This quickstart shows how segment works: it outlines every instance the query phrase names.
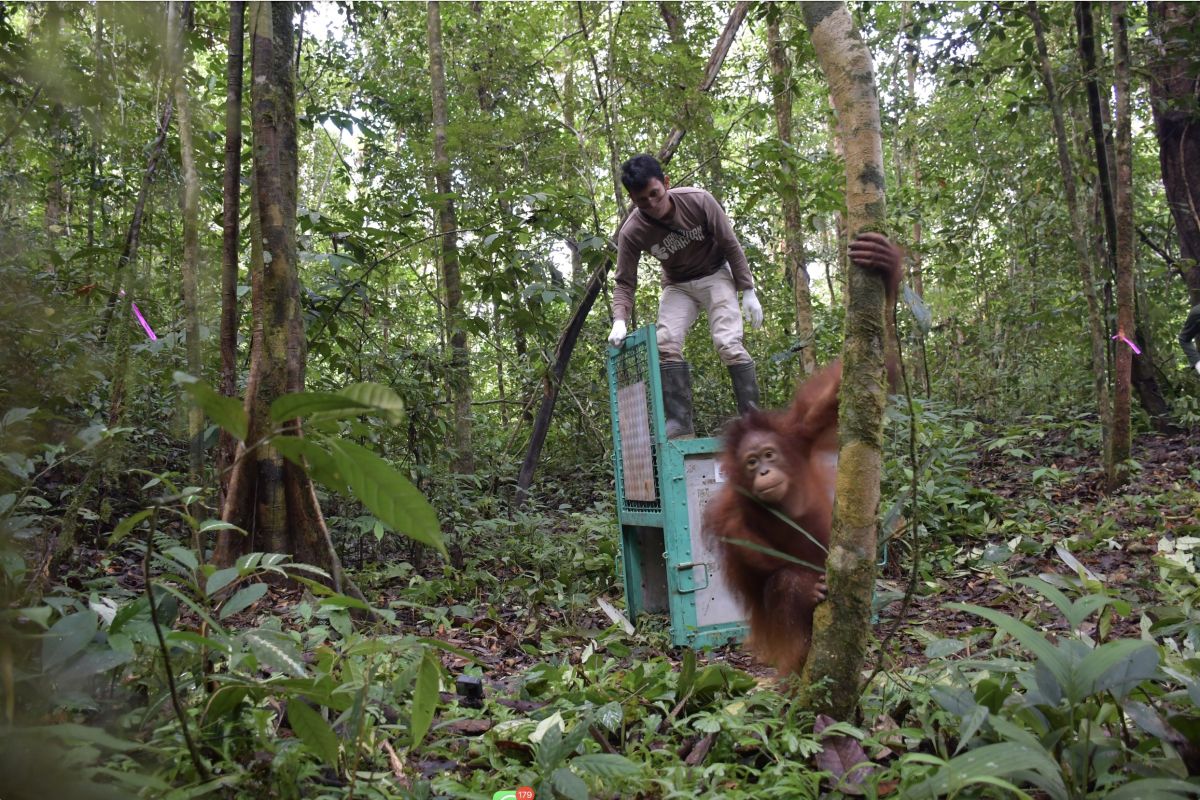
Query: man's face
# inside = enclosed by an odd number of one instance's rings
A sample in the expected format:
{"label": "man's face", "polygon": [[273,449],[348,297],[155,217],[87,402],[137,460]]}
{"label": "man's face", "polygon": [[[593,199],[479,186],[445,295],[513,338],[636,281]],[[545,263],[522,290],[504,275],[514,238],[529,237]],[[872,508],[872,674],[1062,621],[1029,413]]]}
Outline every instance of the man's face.
{"label": "man's face", "polygon": [[638,190],[629,191],[629,196],[634,205],[644,213],[658,219],[662,219],[670,215],[672,208],[671,201],[668,193],[669,185],[669,179],[660,180],[653,177],[644,187]]}

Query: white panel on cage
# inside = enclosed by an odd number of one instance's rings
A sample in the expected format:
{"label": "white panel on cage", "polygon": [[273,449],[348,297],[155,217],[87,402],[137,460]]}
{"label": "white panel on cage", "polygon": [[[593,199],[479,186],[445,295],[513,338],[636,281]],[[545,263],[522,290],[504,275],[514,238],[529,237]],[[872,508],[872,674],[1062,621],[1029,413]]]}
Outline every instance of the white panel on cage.
{"label": "white panel on cage", "polygon": [[658,498],[655,484],[647,399],[647,387],[644,380],[617,389],[618,409],[618,427],[621,443],[622,467],[624,479],[624,495],[627,500],[652,502]]}

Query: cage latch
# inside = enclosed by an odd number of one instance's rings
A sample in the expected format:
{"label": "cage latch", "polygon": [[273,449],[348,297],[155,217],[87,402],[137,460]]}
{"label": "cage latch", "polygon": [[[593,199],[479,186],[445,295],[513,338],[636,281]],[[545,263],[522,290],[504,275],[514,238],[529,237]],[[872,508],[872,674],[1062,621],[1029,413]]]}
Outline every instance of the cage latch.
{"label": "cage latch", "polygon": [[[680,579],[678,582],[678,590],[681,594],[690,593],[707,589],[709,584],[708,565],[704,562],[687,562],[676,565],[681,574]],[[701,568],[703,575],[703,583],[700,585],[697,584],[695,572],[688,572],[697,567]]]}

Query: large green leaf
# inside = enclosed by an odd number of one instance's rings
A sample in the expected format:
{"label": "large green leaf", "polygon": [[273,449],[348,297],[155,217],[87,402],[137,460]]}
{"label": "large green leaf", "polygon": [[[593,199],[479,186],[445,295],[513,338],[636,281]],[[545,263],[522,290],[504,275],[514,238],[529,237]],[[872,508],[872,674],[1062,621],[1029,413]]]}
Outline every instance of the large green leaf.
{"label": "large green leaf", "polygon": [[1035,784],[1055,800],[1065,800],[1067,794],[1059,768],[1045,750],[1011,742],[1005,742],[983,746],[954,757],[933,775],[904,794],[908,800],[937,797],[958,792],[973,784],[980,783],[996,785],[993,780],[1019,776]]}
{"label": "large green leaf", "polygon": [[565,767],[560,767],[551,774],[551,783],[555,792],[569,800],[588,800],[589,795],[586,783],[569,769]]}
{"label": "large green leaf", "polygon": [[580,755],[571,760],[571,766],[578,770],[607,779],[637,776],[640,771],[639,765],[619,754],[597,753]]}
{"label": "large green leaf", "polygon": [[131,533],[137,525],[152,514],[153,509],[144,509],[127,517],[120,522],[114,530],[109,539],[109,548],[118,543]]}
{"label": "large green leaf", "polygon": [[214,571],[208,578],[205,589],[206,594],[211,595],[215,594],[235,580],[240,576],[240,570],[236,567],[228,567]]}
{"label": "large green leaf", "polygon": [[1107,794],[1107,800],[1175,800],[1179,798],[1183,798],[1200,796],[1200,786],[1183,780],[1164,778],[1149,778],[1129,782]]}
{"label": "large green leaf", "polygon": [[339,746],[337,736],[330,725],[319,713],[297,697],[293,697],[288,700],[287,713],[289,724],[295,734],[307,747],[327,764],[335,768],[337,767]]}
{"label": "large green leaf", "polygon": [[280,632],[267,629],[250,630],[243,634],[244,639],[261,665],[281,674],[289,674],[298,677],[305,677],[307,673],[295,643],[286,635]]}
{"label": "large green leaf", "polygon": [[346,396],[334,393],[296,392],[277,398],[271,405],[270,411],[272,420],[277,423],[300,417],[304,417],[320,412],[324,413],[354,415],[361,414],[371,409],[369,405]]}
{"label": "large green leaf", "polygon": [[1157,648],[1147,641],[1124,639],[1107,643],[1097,648],[1085,658],[1076,671],[1076,679],[1081,691],[1086,695],[1111,691],[1121,698],[1142,682],[1158,675],[1159,655]]}
{"label": "large green leaf", "polygon": [[266,583],[255,583],[244,587],[234,594],[222,607],[219,615],[222,620],[240,612],[259,600],[267,593],[268,587]]}
{"label": "large green leaf", "polygon": [[391,388],[380,384],[365,382],[348,385],[337,393],[340,395],[364,404],[377,411],[390,422],[397,423],[402,421],[405,407],[402,398]]}
{"label": "large green leaf", "polygon": [[83,650],[93,638],[99,627],[99,617],[94,611],[86,610],[59,619],[44,636],[42,650],[42,667],[47,671],[60,666]]}
{"label": "large green leaf", "polygon": [[428,502],[413,485],[385,461],[369,450],[355,443],[342,440],[329,440],[327,444],[342,476],[358,499],[379,519],[395,530],[418,541],[436,548],[445,556],[446,552],[436,514]]}
{"label": "large green leaf", "polygon": [[331,455],[311,438],[289,435],[278,435],[271,438],[271,445],[293,463],[305,469],[311,478],[340,493],[349,495],[349,488]]}
{"label": "large green leaf", "polygon": [[417,674],[412,703],[411,724],[411,746],[415,747],[421,743],[431,724],[439,695],[438,691],[440,682],[441,668],[432,650],[426,649],[422,657]]}
{"label": "large green leaf", "polygon": [[214,422],[240,440],[244,441],[248,433],[248,420],[241,399],[222,396],[214,390],[206,383],[188,374],[178,371],[174,373],[174,381],[185,391],[186,391]]}
{"label": "large green leaf", "polygon": [[999,611],[970,604],[951,603],[946,606],[954,610],[960,610],[980,616],[995,624],[999,629],[1008,634],[1033,653],[1036,658],[1052,673],[1061,687],[1067,687],[1070,683],[1070,667],[1067,657],[1044,636],[1029,626]]}
{"label": "large green leaf", "polygon": [[271,407],[271,417],[276,423],[299,417],[313,417],[317,419],[336,419],[359,416],[366,413],[375,413],[396,424],[403,418],[404,402],[393,389],[379,384],[363,382],[350,385],[335,393],[319,392],[298,392],[285,395],[275,400]]}

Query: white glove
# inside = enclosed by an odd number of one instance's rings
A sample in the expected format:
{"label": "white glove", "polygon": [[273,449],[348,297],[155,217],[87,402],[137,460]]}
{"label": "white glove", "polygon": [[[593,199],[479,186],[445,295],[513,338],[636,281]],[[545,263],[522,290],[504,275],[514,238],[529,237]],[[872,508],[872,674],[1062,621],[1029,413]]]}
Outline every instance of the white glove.
{"label": "white glove", "polygon": [[746,317],[754,329],[758,329],[762,327],[764,315],[762,307],[756,296],[755,289],[748,289],[743,292],[743,311]]}
{"label": "white glove", "polygon": [[1200,362],[1197,362],[1194,366],[1197,372],[1200,373]]}
{"label": "white glove", "polygon": [[609,345],[615,348],[619,348],[624,342],[627,333],[626,322],[621,319],[616,319],[608,336]]}

